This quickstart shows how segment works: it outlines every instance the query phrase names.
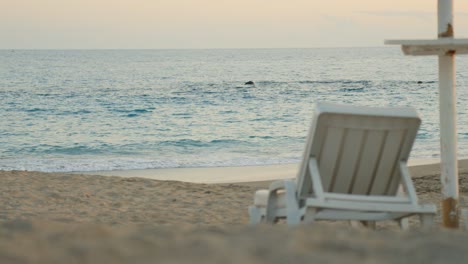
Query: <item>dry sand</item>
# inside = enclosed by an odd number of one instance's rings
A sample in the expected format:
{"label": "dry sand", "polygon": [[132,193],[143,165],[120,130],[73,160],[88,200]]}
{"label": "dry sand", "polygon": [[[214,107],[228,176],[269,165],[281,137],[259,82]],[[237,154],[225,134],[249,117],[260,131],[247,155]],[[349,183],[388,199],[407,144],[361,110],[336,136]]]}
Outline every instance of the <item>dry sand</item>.
{"label": "dry sand", "polygon": [[[468,263],[468,232],[460,230],[453,231],[437,228],[431,231],[422,231],[417,228],[418,219],[412,219],[412,231],[400,232],[394,223],[379,224],[377,231],[352,228],[342,222],[322,222],[290,228],[282,224],[271,226],[248,226],[247,208],[251,203],[255,189],[268,186],[267,181],[226,184],[205,184],[137,178],[15,171],[0,173],[0,263],[219,263],[448,263]],[[420,200],[438,204],[440,199],[439,165],[412,166],[411,170]],[[460,161],[460,202],[462,207],[468,195],[468,161]]]}

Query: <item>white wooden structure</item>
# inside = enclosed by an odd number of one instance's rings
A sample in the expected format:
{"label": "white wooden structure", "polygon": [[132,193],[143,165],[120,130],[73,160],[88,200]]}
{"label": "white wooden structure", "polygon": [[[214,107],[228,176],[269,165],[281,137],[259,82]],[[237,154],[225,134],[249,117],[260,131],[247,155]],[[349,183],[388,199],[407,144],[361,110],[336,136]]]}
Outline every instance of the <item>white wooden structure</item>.
{"label": "white wooden structure", "polygon": [[457,140],[456,117],[455,54],[468,54],[468,39],[454,39],[453,9],[453,0],[438,0],[438,39],[416,40],[386,40],[384,44],[395,44],[402,45],[403,54],[410,55],[420,56],[429,55],[437,55],[439,58],[439,89],[440,127],[441,161],[442,205],[442,219],[444,227],[457,228],[459,224],[458,196],[459,198],[458,181]]}
{"label": "white wooden structure", "polygon": [[436,212],[436,205],[420,205],[407,168],[407,161],[421,121],[413,108],[378,108],[318,103],[308,137],[305,151],[296,180],[281,180],[271,183],[269,190],[257,190],[254,199],[254,205],[249,208],[251,223],[255,224],[264,221],[272,223],[281,218],[286,218],[288,225],[295,225],[302,221],[309,222],[322,219],[362,221],[372,225],[379,220],[398,220],[403,228],[407,227],[407,217],[416,214],[420,215],[423,226],[431,226]]}

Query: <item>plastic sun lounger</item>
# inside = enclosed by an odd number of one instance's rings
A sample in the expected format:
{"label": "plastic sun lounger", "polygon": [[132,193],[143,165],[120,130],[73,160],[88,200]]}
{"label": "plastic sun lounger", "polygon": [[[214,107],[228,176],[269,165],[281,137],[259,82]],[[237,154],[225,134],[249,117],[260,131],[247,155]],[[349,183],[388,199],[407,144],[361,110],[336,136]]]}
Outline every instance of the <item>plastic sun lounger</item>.
{"label": "plastic sun lounger", "polygon": [[273,182],[268,189],[255,192],[254,205],[249,207],[250,223],[255,224],[262,222],[274,223],[283,217],[291,225],[318,220],[339,220],[360,221],[371,227],[375,227],[375,221],[384,220],[397,220],[403,230],[408,228],[408,216],[419,215],[423,227],[427,228],[433,225],[433,220],[437,210],[435,204],[420,205],[407,166],[407,161],[421,121],[414,109],[409,107],[388,108],[363,107],[322,103],[318,103],[308,136],[305,151],[296,180],[281,180]]}

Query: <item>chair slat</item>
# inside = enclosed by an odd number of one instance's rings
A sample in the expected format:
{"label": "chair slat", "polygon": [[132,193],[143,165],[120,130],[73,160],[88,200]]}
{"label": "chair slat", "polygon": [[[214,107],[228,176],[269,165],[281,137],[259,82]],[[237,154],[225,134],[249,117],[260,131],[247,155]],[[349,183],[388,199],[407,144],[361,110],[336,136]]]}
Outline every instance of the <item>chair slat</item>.
{"label": "chair slat", "polygon": [[[389,188],[389,184],[394,173],[397,168],[398,157],[399,157],[404,137],[406,134],[404,130],[393,130],[389,131],[384,144],[383,145],[383,151],[380,157],[379,165],[376,171],[376,174],[372,183],[369,190],[369,195],[386,195],[386,192]],[[396,193],[394,191],[393,195]]]}
{"label": "chair slat", "polygon": [[365,131],[360,129],[349,129],[346,136],[346,140],[343,144],[341,151],[340,163],[336,165],[337,171],[334,178],[334,182],[333,187],[330,191],[337,193],[348,193],[350,187],[353,183],[353,177],[355,172],[358,165],[359,153],[362,145],[362,141],[364,137]]}
{"label": "chair slat", "polygon": [[358,161],[359,167],[352,190],[352,194],[366,195],[378,164],[378,158],[380,154],[385,136],[386,133],[382,131],[368,131],[365,139],[363,143],[362,155]]}
{"label": "chair slat", "polygon": [[321,175],[323,187],[324,191],[328,191],[331,183],[333,180],[333,174],[335,170],[335,165],[337,160],[338,160],[340,148],[344,133],[344,129],[337,128],[333,129],[327,130],[327,136],[323,146],[322,154],[319,165],[319,170]]}

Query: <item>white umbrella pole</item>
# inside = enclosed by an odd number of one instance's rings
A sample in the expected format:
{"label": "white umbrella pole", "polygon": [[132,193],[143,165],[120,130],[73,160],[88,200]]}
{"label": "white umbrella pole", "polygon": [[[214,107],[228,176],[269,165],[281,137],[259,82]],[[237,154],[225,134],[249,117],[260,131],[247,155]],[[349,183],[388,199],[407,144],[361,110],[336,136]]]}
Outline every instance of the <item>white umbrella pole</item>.
{"label": "white umbrella pole", "polygon": [[455,63],[455,54],[468,54],[468,39],[458,39],[454,38],[453,15],[453,0],[438,0],[438,39],[406,40],[388,40],[384,42],[387,44],[395,44],[402,45],[402,49],[405,55],[423,56],[430,55],[439,55],[439,92],[440,124],[441,164],[442,202],[442,219],[444,227],[457,228],[459,219],[458,204],[459,195],[458,184],[457,136],[456,121],[456,112]]}
{"label": "white umbrella pole", "polygon": [[[455,71],[455,51],[450,51],[443,55],[439,55],[439,86],[440,128],[441,160],[442,205],[442,219],[444,227],[454,228],[458,228],[458,173],[456,119],[456,104]],[[453,21],[453,0],[438,0],[438,38],[454,38]]]}

